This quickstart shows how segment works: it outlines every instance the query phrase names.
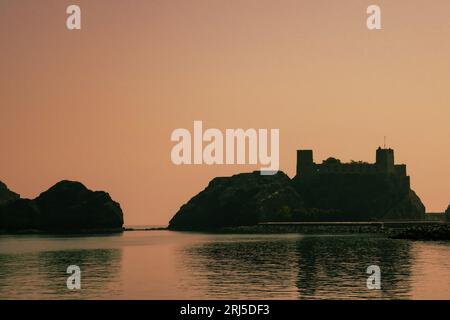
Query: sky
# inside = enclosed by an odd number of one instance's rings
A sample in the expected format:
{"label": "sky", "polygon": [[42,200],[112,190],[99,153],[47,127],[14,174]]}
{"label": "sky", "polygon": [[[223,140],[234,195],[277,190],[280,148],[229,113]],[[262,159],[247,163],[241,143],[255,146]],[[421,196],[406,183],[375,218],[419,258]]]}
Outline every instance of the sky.
{"label": "sky", "polygon": [[[396,163],[406,163],[412,187],[421,198],[429,212],[443,212],[450,202],[450,2],[446,0],[348,1],[254,0],[177,0],[91,0],[87,1],[43,0],[0,0],[0,180],[23,197],[32,199],[62,179],[82,181],[89,189],[106,191],[123,207],[126,225],[165,225],[181,206],[205,187],[212,178],[259,169],[260,165],[173,165],[170,155],[175,143],[170,140],[171,132],[179,127],[193,130],[193,121],[202,120],[204,128],[269,128],[280,129],[280,169],[292,177],[295,173],[296,149],[313,149],[316,163],[332,155],[344,161],[359,160],[375,162],[375,150],[387,136],[387,145],[395,150]],[[66,7],[75,3],[81,7],[81,30],[66,29]],[[375,4],[381,7],[382,30],[367,30],[367,6]]]}

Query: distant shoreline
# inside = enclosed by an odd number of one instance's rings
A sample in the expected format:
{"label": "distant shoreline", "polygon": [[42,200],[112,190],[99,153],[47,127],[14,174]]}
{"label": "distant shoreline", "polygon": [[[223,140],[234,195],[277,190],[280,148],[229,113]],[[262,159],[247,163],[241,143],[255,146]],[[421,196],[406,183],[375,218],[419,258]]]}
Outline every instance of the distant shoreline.
{"label": "distant shoreline", "polygon": [[446,225],[444,222],[430,221],[377,221],[355,222],[337,222],[329,221],[327,222],[268,222],[250,226],[241,226],[225,227],[214,229],[171,228],[168,230],[181,231],[193,231],[218,233],[261,234],[294,233],[310,234],[315,233],[348,234],[351,233],[369,233],[384,234],[393,230],[400,230],[415,227],[430,227]]}
{"label": "distant shoreline", "polygon": [[195,232],[208,234],[330,234],[334,235],[353,234],[374,234],[383,235],[393,239],[425,240],[441,240],[445,241],[450,240],[450,224],[445,222],[435,221],[379,221],[357,222],[331,222],[268,222],[250,226],[242,226],[226,227],[214,229],[172,229],[168,227],[160,226],[138,226],[110,229],[70,230],[40,231],[42,230],[25,230],[10,232],[4,230],[0,230],[0,235],[95,235],[105,235],[116,234],[126,232],[149,231],[162,231]]}
{"label": "distant shoreline", "polygon": [[169,230],[168,227],[162,227],[164,226],[158,227],[154,226],[156,227],[124,227],[123,230],[124,232],[141,231],[154,231]]}
{"label": "distant shoreline", "polygon": [[45,230],[33,229],[13,230],[7,231],[9,230],[0,230],[0,235],[79,235],[102,234],[114,234],[121,233],[125,230],[122,228],[101,228],[99,229],[91,229],[69,230],[63,230],[59,229],[55,230]]}

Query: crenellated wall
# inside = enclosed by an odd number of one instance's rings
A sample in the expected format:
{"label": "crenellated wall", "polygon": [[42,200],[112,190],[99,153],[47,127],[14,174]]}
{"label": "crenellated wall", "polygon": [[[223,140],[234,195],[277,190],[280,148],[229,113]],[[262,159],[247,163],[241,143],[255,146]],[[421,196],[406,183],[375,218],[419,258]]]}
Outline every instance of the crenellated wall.
{"label": "crenellated wall", "polygon": [[313,163],[313,150],[297,150],[297,177],[309,177],[324,174],[357,174],[374,175],[378,174],[391,175],[396,175],[400,177],[407,177],[406,170],[406,165],[402,164],[394,165],[394,150],[378,148],[376,152],[376,163],[359,162],[341,163],[339,159],[331,158],[326,159],[320,164]]}

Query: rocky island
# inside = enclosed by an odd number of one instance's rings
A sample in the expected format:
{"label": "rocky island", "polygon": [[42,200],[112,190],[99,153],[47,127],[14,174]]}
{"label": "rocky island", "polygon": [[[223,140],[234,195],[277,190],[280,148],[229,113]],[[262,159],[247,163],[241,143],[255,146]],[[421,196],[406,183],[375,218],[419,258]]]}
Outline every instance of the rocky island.
{"label": "rocky island", "polygon": [[5,204],[8,202],[16,200],[20,198],[20,195],[8,189],[8,188],[4,183],[0,181],[0,205]]}
{"label": "rocky island", "polygon": [[376,152],[376,163],[359,162],[341,163],[338,159],[330,158],[319,164],[314,163],[312,150],[297,150],[297,175],[291,179],[281,171],[272,176],[262,175],[258,172],[237,174],[231,177],[222,177],[213,179],[206,188],[182,206],[169,223],[169,230],[211,230],[230,227],[250,226],[266,222],[294,222],[347,221],[423,220],[426,210],[420,199],[410,187],[410,179],[406,172],[406,165],[394,164],[394,150],[378,148]]}
{"label": "rocky island", "polygon": [[119,203],[112,200],[108,193],[101,191],[91,191],[79,182],[65,180],[56,184],[46,191],[42,193],[35,199],[23,199],[16,193],[9,190],[4,183],[0,183],[0,232],[4,233],[31,232],[65,233],[96,232],[113,232],[122,231],[123,223],[123,214]]}

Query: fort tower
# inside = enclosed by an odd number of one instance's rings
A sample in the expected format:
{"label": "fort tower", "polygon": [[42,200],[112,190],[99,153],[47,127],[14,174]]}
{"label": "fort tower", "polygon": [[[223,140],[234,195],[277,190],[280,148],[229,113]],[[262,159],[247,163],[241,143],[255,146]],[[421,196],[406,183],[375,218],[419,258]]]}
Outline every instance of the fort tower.
{"label": "fort tower", "polygon": [[395,173],[394,158],[394,150],[389,148],[387,149],[379,147],[376,151],[376,164],[378,168],[381,173],[391,174]]}
{"label": "fort tower", "polygon": [[375,175],[386,175],[390,176],[394,175],[398,177],[403,177],[405,182],[409,185],[409,178],[406,171],[406,164],[394,164],[394,150],[390,148],[383,148],[379,147],[376,151],[376,159],[375,163],[370,163],[362,161],[352,161],[347,163],[343,163],[338,159],[331,157],[318,164],[313,161],[313,150],[297,150],[297,167],[296,173],[297,177],[312,177],[325,174],[352,174]]}
{"label": "fort tower", "polygon": [[314,174],[315,168],[315,164],[313,161],[313,151],[311,150],[297,150],[297,165],[296,172],[297,176],[310,176]]}

